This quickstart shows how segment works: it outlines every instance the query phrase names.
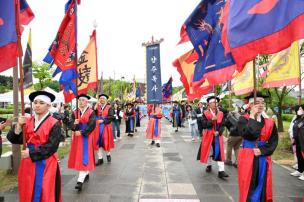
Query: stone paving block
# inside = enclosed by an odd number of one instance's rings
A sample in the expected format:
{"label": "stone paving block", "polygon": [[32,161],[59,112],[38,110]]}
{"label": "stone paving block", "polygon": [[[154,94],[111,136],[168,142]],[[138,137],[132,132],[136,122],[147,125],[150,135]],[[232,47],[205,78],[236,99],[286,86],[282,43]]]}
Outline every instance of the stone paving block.
{"label": "stone paving block", "polygon": [[123,196],[111,195],[110,198],[110,202],[137,202],[139,199],[139,197],[135,195],[136,196]]}
{"label": "stone paving block", "polygon": [[197,184],[193,185],[195,186],[197,194],[202,195],[223,195],[221,196],[225,195],[224,191],[221,188],[219,184]]}
{"label": "stone paving block", "polygon": [[167,185],[165,184],[153,183],[155,184],[147,184],[143,183],[142,186],[140,193],[140,195],[151,195],[155,194],[160,195],[164,195],[168,194]]}
{"label": "stone paving block", "polygon": [[144,184],[157,183],[162,184],[166,183],[166,180],[165,173],[154,174],[148,173],[144,173],[143,178],[143,182]]}
{"label": "stone paving block", "polygon": [[168,199],[168,194],[163,195],[157,194],[151,194],[153,195],[146,194],[142,194],[138,197],[141,199]]}
{"label": "stone paving block", "polygon": [[192,184],[184,183],[168,183],[168,189],[169,195],[196,195],[196,192]]}
{"label": "stone paving block", "polygon": [[224,195],[220,196],[214,196],[198,195],[199,198],[201,202],[229,202],[233,201],[232,199],[227,196]]}
{"label": "stone paving block", "polygon": [[196,199],[140,199],[139,202],[200,202],[200,200]]}
{"label": "stone paving block", "polygon": [[118,149],[125,150],[129,150],[134,149],[135,145],[136,144],[124,144]]}
{"label": "stone paving block", "polygon": [[131,184],[117,184],[113,185],[111,191],[110,190],[111,196],[132,196],[139,195],[140,189],[140,185],[139,183],[135,185]]}

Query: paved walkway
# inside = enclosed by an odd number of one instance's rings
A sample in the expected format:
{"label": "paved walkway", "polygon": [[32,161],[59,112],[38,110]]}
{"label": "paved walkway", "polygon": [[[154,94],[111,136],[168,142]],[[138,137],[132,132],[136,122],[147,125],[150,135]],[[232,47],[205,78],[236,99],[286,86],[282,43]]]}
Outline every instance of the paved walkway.
{"label": "paved walkway", "polygon": [[[199,201],[206,202],[210,201],[215,202],[238,201],[238,197],[237,170],[233,167],[226,167],[226,171],[230,174],[230,178],[224,181],[217,177],[217,168],[215,165],[212,174],[205,173],[205,166],[196,161],[196,154],[200,143],[191,142],[191,138],[187,128],[182,128],[178,133],[174,133],[169,122],[163,118],[162,123],[162,134],[161,147],[150,146],[150,142],[145,140],[145,128],[147,120],[145,117],[142,121],[142,126],[133,138],[127,137],[124,133],[121,140],[116,144],[116,148],[112,153],[112,163],[105,162],[102,166],[97,167],[96,170],[90,173],[90,180],[88,184],[85,184],[81,193],[77,193],[74,188],[77,178],[77,172],[67,169],[67,158],[60,162],[61,169],[63,192],[63,202],[87,202],[92,201],[109,202],[131,202],[135,201],[144,202],[158,201],[183,202],[195,202]],[[304,183],[296,178],[289,175],[289,171],[279,166],[274,164],[273,169],[274,202],[301,202],[304,191]],[[5,201],[17,201],[16,191],[9,193],[5,193]],[[120,127],[124,130],[124,124]]]}

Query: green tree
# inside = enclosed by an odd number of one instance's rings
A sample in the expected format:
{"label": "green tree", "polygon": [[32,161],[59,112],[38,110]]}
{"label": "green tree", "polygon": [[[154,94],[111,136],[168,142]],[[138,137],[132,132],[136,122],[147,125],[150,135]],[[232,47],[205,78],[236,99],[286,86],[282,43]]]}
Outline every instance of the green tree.
{"label": "green tree", "polygon": [[173,87],[172,91],[172,95],[176,94],[178,92],[185,87],[181,86],[176,86],[178,87]]}
{"label": "green tree", "polygon": [[43,63],[33,62],[33,74],[34,78],[38,79],[38,85],[34,85],[35,90],[40,90],[48,86],[51,82],[51,77],[52,79],[51,73],[49,69],[49,64],[45,63]]}

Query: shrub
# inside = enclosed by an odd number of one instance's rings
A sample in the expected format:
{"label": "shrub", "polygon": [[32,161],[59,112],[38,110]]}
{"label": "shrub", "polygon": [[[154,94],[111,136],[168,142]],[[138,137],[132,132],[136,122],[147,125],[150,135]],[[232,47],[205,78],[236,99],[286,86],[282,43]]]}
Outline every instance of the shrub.
{"label": "shrub", "polygon": [[293,114],[282,114],[282,120],[284,121],[291,122],[294,116]]}

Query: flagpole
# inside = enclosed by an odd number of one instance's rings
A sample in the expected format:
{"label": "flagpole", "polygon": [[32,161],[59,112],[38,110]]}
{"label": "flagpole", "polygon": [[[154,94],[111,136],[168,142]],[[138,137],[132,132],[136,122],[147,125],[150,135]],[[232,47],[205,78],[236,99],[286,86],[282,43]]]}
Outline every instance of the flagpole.
{"label": "flagpole", "polygon": [[[300,51],[298,52],[299,58],[299,91],[298,100],[298,104],[301,105],[301,99],[302,95],[301,86],[302,86],[301,83],[301,58]],[[298,49],[299,51],[301,47],[299,43],[299,45]]]}
{"label": "flagpole", "polygon": [[[78,45],[77,40],[78,42],[77,37],[77,10],[78,10],[77,6],[77,2],[78,1],[74,0],[75,6],[75,52],[76,68],[76,94],[77,92],[76,99],[76,111],[78,111],[78,97],[77,99],[78,93],[78,52],[77,43]],[[78,113],[76,113],[76,119],[80,118],[78,117]]]}
{"label": "flagpole", "polygon": [[254,99],[254,104],[256,101],[256,95],[257,89],[256,91],[257,86],[256,73],[256,59],[254,59],[253,62],[253,85],[254,83],[253,87]]}
{"label": "flagpole", "polygon": [[[18,58],[20,77],[20,84],[19,89],[20,87],[21,105],[21,113],[23,117],[24,115],[24,84],[23,80],[24,76],[22,60],[23,51],[22,50],[21,38],[20,21],[19,16],[20,6],[19,1],[15,1],[15,8],[16,26],[17,39],[18,49]],[[22,149],[25,150],[26,148],[26,144],[25,133],[23,132],[23,146]],[[23,125],[23,130],[24,132],[24,127]]]}
{"label": "flagpole", "polygon": [[[95,19],[93,23],[94,30],[93,32],[95,36],[94,35],[95,39],[95,45],[96,61],[96,76],[97,78],[96,78],[98,82],[98,59],[97,46],[97,33],[96,29],[97,27],[97,23]],[[97,85],[99,86],[96,85],[96,94],[97,94],[101,91],[98,91],[98,88],[101,86]]]}

